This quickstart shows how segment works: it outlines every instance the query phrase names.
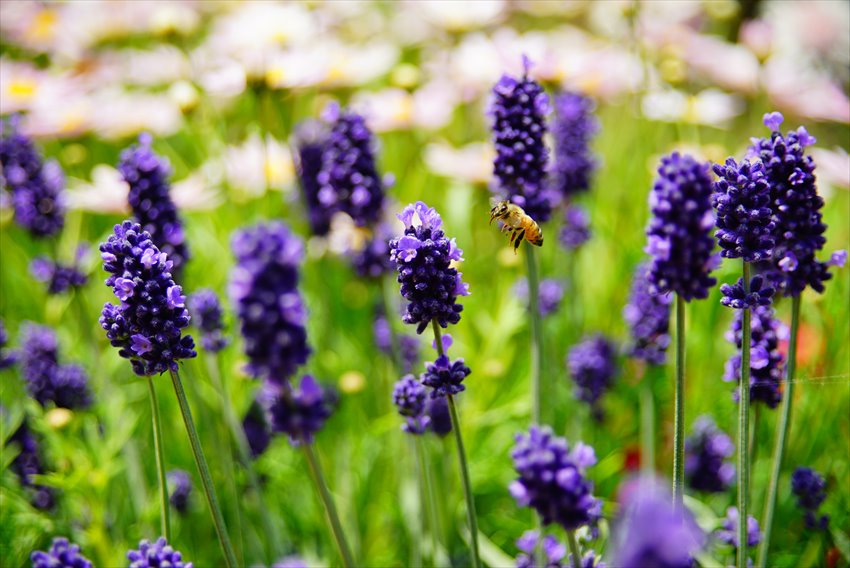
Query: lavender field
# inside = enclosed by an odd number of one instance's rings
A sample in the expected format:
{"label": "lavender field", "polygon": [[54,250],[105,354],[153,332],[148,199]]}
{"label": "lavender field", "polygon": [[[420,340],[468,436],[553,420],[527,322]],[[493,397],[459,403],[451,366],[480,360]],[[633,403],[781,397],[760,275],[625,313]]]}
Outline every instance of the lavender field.
{"label": "lavender field", "polygon": [[54,2],[0,1],[0,567],[506,567],[529,568],[850,567],[850,273],[850,7],[844,1],[596,1],[517,0]]}

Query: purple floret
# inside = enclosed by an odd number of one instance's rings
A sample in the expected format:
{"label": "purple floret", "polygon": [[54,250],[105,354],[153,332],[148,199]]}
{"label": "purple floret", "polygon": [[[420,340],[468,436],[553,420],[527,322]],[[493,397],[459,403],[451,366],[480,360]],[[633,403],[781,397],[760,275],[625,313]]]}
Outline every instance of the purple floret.
{"label": "purple floret", "polygon": [[692,489],[709,493],[719,493],[727,490],[734,478],[735,472],[735,467],[728,459],[733,456],[735,448],[730,437],[716,426],[712,419],[707,416],[702,416],[694,423],[692,435],[685,440],[685,459],[684,466],[686,483]]}
{"label": "purple floret", "polygon": [[590,150],[590,142],[599,129],[598,122],[593,114],[595,103],[591,98],[575,92],[563,92],[554,97],[555,116],[553,121],[552,132],[555,143],[552,174],[555,187],[565,199],[589,189],[592,175],[597,166],[597,161]]}
{"label": "purple floret", "polygon": [[671,340],[669,331],[670,311],[673,298],[671,294],[660,294],[652,292],[648,278],[648,264],[641,264],[636,269],[633,277],[629,300],[623,311],[623,316],[630,329],[631,342],[628,348],[628,354],[632,357],[642,360],[649,364],[662,365],[666,362],[666,352]]}
{"label": "purple floret", "polygon": [[36,551],[31,554],[32,568],[93,568],[93,563],[80,553],[80,546],[70,543],[67,538],[61,537],[57,537],[53,539],[51,547],[48,551]]}
{"label": "purple floret", "polygon": [[182,560],[182,554],[167,543],[165,538],[161,537],[153,543],[147,540],[142,540],[139,544],[138,550],[131,550],[127,552],[127,557],[129,561],[129,568],[192,568],[193,564]]}
{"label": "purple floret", "polygon": [[291,388],[287,385],[280,389],[272,401],[270,407],[271,427],[274,432],[287,434],[292,445],[297,446],[303,443],[311,444],[315,436],[321,429],[326,421],[331,415],[336,404],[336,396],[334,392],[321,386],[311,375],[303,375],[299,388],[295,389]]}
{"label": "purple floret", "polygon": [[[715,532],[715,536],[723,543],[730,545],[734,548],[738,548],[740,542],[738,533],[739,519],[738,509],[730,506],[727,510],[727,515],[720,529]],[[757,520],[752,516],[748,514],[747,521],[747,547],[754,547],[760,543],[762,537]]]}
{"label": "purple floret", "polygon": [[430,419],[426,413],[426,405],[428,394],[425,385],[412,374],[408,374],[403,377],[395,384],[392,397],[399,414],[405,418],[406,422],[402,427],[404,431],[413,434],[423,434],[428,428]]}
{"label": "purple floret", "polygon": [[21,371],[25,379],[28,393],[43,406],[50,403],[62,408],[75,409],[87,408],[91,403],[91,395],[88,385],[88,378],[83,368],[77,365],[69,364],[59,365],[58,342],[55,332],[49,327],[32,324],[26,324],[21,333],[21,348],[18,354]]}
{"label": "purple floret", "polygon": [[612,385],[617,371],[616,356],[616,349],[613,343],[599,333],[584,339],[570,349],[567,359],[567,366],[571,377],[575,384],[575,397],[590,405],[593,416],[599,421],[602,417],[602,410],[600,404],[601,397]]}
{"label": "purple floret", "polygon": [[[785,370],[784,357],[779,349],[780,335],[782,328],[782,323],[774,317],[774,312],[771,307],[759,306],[754,309],[751,318],[750,398],[751,405],[760,402],[774,409],[782,399],[781,386]],[[741,357],[743,316],[742,312],[737,311],[730,330],[725,338],[736,346],[737,351],[727,363],[723,380],[740,384],[741,372]],[[737,388],[734,394],[734,400],[739,400],[739,393]]]}
{"label": "purple floret", "polygon": [[574,250],[578,248],[590,239],[591,235],[589,218],[585,209],[578,205],[568,204],[564,210],[564,223],[559,234],[559,239],[562,245],[568,250]]}
{"label": "purple floret", "polygon": [[189,296],[189,308],[196,326],[201,332],[201,342],[205,350],[215,353],[227,346],[229,342],[228,338],[223,334],[224,327],[222,319],[223,313],[218,297],[211,289],[202,289]]}
{"label": "purple floret", "polygon": [[724,165],[715,164],[712,169],[719,178],[714,184],[712,203],[717,213],[715,236],[721,249],[721,256],[732,259],[741,258],[746,262],[756,262],[770,259],[773,253],[775,226],[769,185],[765,177],[763,165],[759,162],[751,163],[745,160],[739,165],[730,157]]}

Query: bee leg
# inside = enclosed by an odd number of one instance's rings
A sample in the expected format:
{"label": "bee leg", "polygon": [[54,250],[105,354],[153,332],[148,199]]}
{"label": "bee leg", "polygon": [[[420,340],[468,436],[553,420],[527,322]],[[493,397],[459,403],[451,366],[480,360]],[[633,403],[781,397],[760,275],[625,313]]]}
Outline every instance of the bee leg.
{"label": "bee leg", "polygon": [[515,254],[516,254],[524,235],[524,230],[520,229],[516,231],[516,237],[514,243],[514,250]]}

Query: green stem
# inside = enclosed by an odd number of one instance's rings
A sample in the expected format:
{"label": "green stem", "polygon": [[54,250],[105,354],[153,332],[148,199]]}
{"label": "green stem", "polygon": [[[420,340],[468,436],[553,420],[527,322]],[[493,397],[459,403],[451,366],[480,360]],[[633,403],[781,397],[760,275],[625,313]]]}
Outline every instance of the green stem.
{"label": "green stem", "polygon": [[683,506],[684,480],[684,404],[685,360],[685,300],[677,293],[676,300],[676,327],[677,331],[676,344],[676,372],[675,397],[674,452],[673,481],[674,503],[677,510],[681,510]]}
{"label": "green stem", "polygon": [[790,429],[791,411],[796,370],[800,305],[800,294],[792,297],[790,341],[788,356],[787,375],[782,404],[782,410],[774,452],[771,475],[768,491],[763,526],[763,537],[758,557],[758,568],[765,568],[769,549],[779,481],[783,457],[786,449],[788,433]]}
{"label": "green stem", "polygon": [[655,434],[654,430],[655,414],[655,409],[652,385],[654,367],[650,367],[644,376],[640,396],[641,440],[642,449],[641,456],[641,466],[642,474],[647,477],[653,474],[655,466]]}
{"label": "green stem", "polygon": [[525,246],[528,276],[529,304],[529,312],[531,323],[531,371],[532,393],[532,424],[541,424],[541,407],[542,397],[540,368],[543,355],[543,344],[539,303],[539,279],[533,249],[529,246]]}
{"label": "green stem", "polygon": [[325,481],[320,464],[311,445],[302,441],[301,445],[304,451],[308,464],[312,478],[319,492],[331,527],[332,533],[340,553],[343,563],[346,568],[351,568],[355,566],[352,555],[348,547],[337,511],[332,497]]}
{"label": "green stem", "polygon": [[[750,372],[751,310],[746,308],[743,312],[742,331],[741,364],[741,380],[739,386],[738,447],[737,469],[738,473],[738,531],[737,564],[738,568],[747,568],[747,518],[749,475],[749,414]],[[743,283],[745,295],[749,293],[750,270],[749,263],[743,260]]]}
{"label": "green stem", "polygon": [[573,568],[581,568],[581,561],[580,550],[575,535],[575,531],[569,529],[566,533],[569,546],[572,558],[572,564]]}
{"label": "green stem", "polygon": [[177,371],[170,370],[172,382],[187,432],[196,465],[200,474],[205,495],[224,557],[226,565],[230,568],[237,566],[236,557],[229,539],[226,528],[217,499],[210,472],[200,441],[182,383]]}
{"label": "green stem", "polygon": [[448,402],[452,424],[456,442],[460,466],[465,497],[467,504],[467,519],[469,526],[471,541],[472,562],[473,568],[478,568],[481,566],[478,549],[478,534],[477,519],[465,453],[456,406],[452,395],[447,395]]}
{"label": "green stem", "polygon": [[[751,434],[749,442],[749,461],[751,470],[750,483],[752,485],[752,472],[755,468],[755,463],[758,452],[758,432],[760,420],[760,405],[753,405],[753,414],[754,414],[751,426]],[[751,485],[748,488],[748,492],[751,492]]]}
{"label": "green stem", "polygon": [[428,463],[425,456],[424,446],[424,442],[420,436],[417,436],[415,440],[416,451],[419,464],[421,481],[424,486],[424,491],[426,498],[425,509],[426,507],[429,518],[432,543],[431,559],[434,564],[438,564],[439,536],[439,524],[436,512],[436,501],[433,488],[431,483]]}
{"label": "green stem", "polygon": [[161,523],[162,533],[166,540],[171,543],[170,509],[164,460],[163,453],[161,422],[157,397],[153,380],[149,375],[147,379],[150,397],[156,461],[160,490],[160,501]]}

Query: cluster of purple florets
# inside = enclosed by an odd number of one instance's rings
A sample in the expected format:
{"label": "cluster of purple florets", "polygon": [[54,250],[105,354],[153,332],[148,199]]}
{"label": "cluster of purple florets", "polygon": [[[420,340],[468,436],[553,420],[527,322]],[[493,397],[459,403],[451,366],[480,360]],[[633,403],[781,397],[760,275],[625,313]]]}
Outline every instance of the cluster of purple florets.
{"label": "cluster of purple florets", "polygon": [[554,150],[554,161],[552,174],[555,187],[565,199],[587,190],[590,186],[590,179],[598,163],[590,151],[590,141],[599,129],[598,122],[593,114],[595,105],[592,99],[579,93],[565,92],[554,96],[555,117],[553,123],[552,132],[555,143]]}
{"label": "cluster of purple florets", "polygon": [[[406,374],[412,372],[418,363],[420,358],[420,341],[416,336],[412,336],[401,334],[397,336],[402,366],[401,372]],[[381,309],[376,315],[373,325],[373,331],[375,344],[381,352],[391,355],[393,351],[392,332],[391,326],[389,322]]]}
{"label": "cluster of purple florets", "polygon": [[738,310],[751,310],[757,307],[767,307],[771,305],[775,289],[760,275],[756,275],[750,279],[748,290],[744,286],[744,279],[740,277],[734,285],[726,284],[721,285],[720,290],[722,294],[721,303],[723,305]]}
{"label": "cluster of purple florets", "polygon": [[798,500],[798,506],[804,510],[806,526],[811,529],[824,530],[828,527],[829,519],[827,515],[817,515],[817,510],[826,498],[824,478],[819,474],[810,468],[804,467],[799,467],[792,473],[791,484],[792,491]]}
{"label": "cluster of purple florets", "polygon": [[710,417],[702,416],[694,423],[693,432],[685,441],[685,460],[684,464],[686,484],[692,489],[709,493],[718,493],[726,491],[730,485],[735,475],[735,467],[729,460],[735,449],[731,439],[727,434],[718,428]]}
{"label": "cluster of purple florets", "polygon": [[70,289],[75,289],[84,286],[87,282],[88,278],[79,268],[76,264],[71,265],[67,265],[54,261],[47,257],[37,257],[30,264],[30,270],[35,279],[39,281],[47,284],[47,292],[52,295],[62,293]]}
{"label": "cluster of purple florets", "polygon": [[153,543],[147,540],[142,540],[139,544],[138,550],[129,550],[126,557],[129,561],[129,568],[161,568],[165,567],[174,568],[192,568],[192,562],[183,562],[181,553],[168,544],[165,538],[161,537]]}
{"label": "cluster of purple florets", "polygon": [[172,263],[168,256],[157,248],[148,232],[144,231],[138,223],[125,221],[114,227],[114,233],[100,248],[104,270],[111,274],[106,281],[119,301],[118,305],[108,303],[104,305],[100,321],[112,345],[119,348],[119,355],[130,360],[135,373],[143,376],[178,370],[178,360],[196,357],[193,338],[182,334],[190,319],[181,287],[174,282],[171,275]]}
{"label": "cluster of purple florets", "polygon": [[734,159],[728,158],[725,165],[715,164],[712,169],[719,178],[714,185],[715,192],[712,197],[712,202],[717,212],[715,235],[720,246],[722,256],[729,259],[740,258],[747,262],[757,262],[769,259],[773,254],[775,226],[771,204],[770,187],[764,174],[764,166],[759,162],[751,163],[745,160],[739,166]]}
{"label": "cluster of purple florets", "polygon": [[82,555],[78,545],[70,543],[67,538],[61,537],[57,537],[53,539],[50,549],[47,551],[36,551],[31,554],[32,568],[93,568],[92,562]]}
{"label": "cluster of purple florets", "polygon": [[72,409],[87,408],[91,403],[91,396],[88,385],[88,378],[83,368],[74,364],[60,364],[58,354],[58,342],[55,332],[48,327],[28,323],[23,329],[21,335],[21,348],[18,354],[21,371],[25,379],[28,393],[43,406],[52,403],[58,407]]}
{"label": "cluster of purple florets", "polygon": [[271,433],[270,426],[263,408],[259,401],[254,400],[250,405],[242,421],[242,427],[251,455],[255,458],[264,453],[271,441]]}
{"label": "cluster of purple florets", "polygon": [[[785,366],[784,358],[779,349],[780,335],[783,329],[782,323],[774,317],[774,310],[768,306],[760,306],[753,309],[751,321],[750,390],[750,403],[761,402],[774,409],[782,399],[781,384]],[[731,330],[727,334],[727,340],[736,345],[737,351],[727,363],[723,379],[728,382],[739,382],[741,375],[741,359],[743,314],[739,311],[733,321]],[[737,401],[740,393],[736,390],[734,397]]]}
{"label": "cluster of purple florets", "polygon": [[11,468],[17,475],[22,486],[29,490],[31,501],[34,507],[41,510],[47,510],[52,509],[55,503],[55,494],[53,489],[34,482],[33,476],[47,473],[39,451],[39,443],[24,420],[6,444],[17,444],[19,449],[18,453],[11,463]]}
{"label": "cluster of purple florets", "polygon": [[189,311],[195,321],[195,325],[201,331],[201,342],[205,350],[215,353],[221,350],[230,342],[223,332],[222,309],[218,297],[211,289],[202,289],[190,295],[189,300]]}
{"label": "cluster of purple florets", "polygon": [[180,469],[168,471],[167,480],[170,487],[169,498],[170,503],[179,513],[184,514],[188,511],[190,496],[192,492],[192,484],[190,475],[187,471]]}
{"label": "cluster of purple florets", "polygon": [[296,446],[302,443],[312,444],[314,438],[314,434],[321,430],[325,422],[331,415],[336,402],[335,392],[322,387],[311,375],[304,375],[297,389],[286,384],[274,398],[269,406],[269,414],[273,431],[287,434],[292,445]]}
{"label": "cluster of purple florets", "polygon": [[[407,206],[398,217],[405,226],[404,236],[390,241],[390,256],[396,267],[402,295],[408,302],[403,319],[404,323],[417,325],[416,331],[421,334],[432,320],[444,328],[459,321],[463,306],[457,303],[457,297],[468,295],[468,285],[463,282],[460,273],[450,265],[452,261],[462,261],[462,251],[455,243],[454,239],[448,240],[442,230],[442,220],[437,212],[421,201]],[[418,216],[419,224],[414,226],[414,216]]]}
{"label": "cluster of purple florets", "polygon": [[633,278],[628,302],[623,311],[623,316],[630,329],[631,342],[628,348],[628,355],[652,365],[663,365],[666,361],[666,352],[671,340],[669,330],[670,312],[673,295],[667,294],[652,293],[648,278],[649,270],[647,264],[641,264],[636,268]]}
{"label": "cluster of purple florets", "polygon": [[520,506],[530,506],[536,510],[545,526],[556,522],[566,530],[574,530],[582,526],[593,524],[601,515],[601,502],[592,496],[593,484],[586,476],[585,470],[597,462],[592,448],[579,442],[571,449],[565,439],[554,436],[550,428],[532,426],[528,433],[516,435],[516,444],[511,454],[519,478],[510,484],[510,492]]}
{"label": "cluster of purple florets", "polygon": [[[516,559],[516,568],[537,568],[538,564],[535,560],[539,548],[542,552],[545,568],[565,568],[573,565],[572,555],[567,553],[567,547],[552,535],[546,535],[541,541],[539,531],[526,531],[516,543],[521,552]],[[598,559],[592,549],[582,557],[579,564],[581,568],[605,568],[606,564]]]}
{"label": "cluster of purple florets", "polygon": [[530,61],[524,59],[525,73],[521,80],[504,74],[492,90],[493,96],[488,111],[492,119],[492,127],[496,156],[494,163],[494,174],[498,182],[498,191],[511,201],[524,209],[535,221],[542,223],[549,219],[555,200],[555,192],[549,188],[546,180],[548,153],[544,140],[547,129],[545,117],[549,110],[549,99],[542,86],[527,76]]}
{"label": "cluster of purple florets", "polygon": [[579,205],[571,204],[567,204],[564,210],[564,223],[559,234],[559,242],[568,250],[574,250],[578,248],[590,239],[591,235],[589,219],[586,210]]}
{"label": "cluster of purple florets", "polygon": [[426,412],[426,405],[428,397],[426,386],[412,374],[407,374],[395,384],[393,392],[393,401],[397,408],[400,415],[404,416],[406,421],[403,427],[404,431],[413,434],[423,434],[427,429],[430,419]]}
{"label": "cluster of purple florets", "polygon": [[310,352],[305,328],[306,310],[298,290],[299,268],[303,255],[303,243],[281,222],[271,222],[238,231],[231,240],[236,262],[230,284],[230,295],[240,322],[245,352],[248,358],[247,370],[253,376],[279,386],[289,380],[295,373],[298,367],[307,361]]}
{"label": "cluster of purple florets", "polygon": [[392,237],[391,229],[385,224],[381,223],[377,225],[372,234],[365,242],[362,248],[358,250],[353,250],[349,253],[352,265],[356,273],[362,278],[376,279],[392,271],[394,266],[390,258],[389,242]]}
{"label": "cluster of purple florets", "polygon": [[[553,279],[544,279],[539,282],[538,291],[538,300],[539,312],[542,318],[552,314],[558,310],[564,295],[564,288],[560,281]],[[514,288],[514,292],[521,301],[527,302],[529,297],[528,281],[523,279],[518,281]]]}
{"label": "cluster of purple florets", "polygon": [[65,208],[62,197],[64,178],[61,170],[55,162],[43,163],[31,139],[18,130],[19,117],[15,116],[8,120],[0,120],[0,164],[3,168],[0,172],[0,191],[10,191],[15,221],[36,237],[46,237],[58,233],[64,225]]}
{"label": "cluster of purple florets", "polygon": [[600,403],[601,396],[612,386],[617,370],[616,357],[616,348],[613,343],[600,334],[585,338],[569,350],[567,358],[567,366],[571,377],[575,384],[575,397],[590,405],[594,418],[599,420],[603,417]]}
{"label": "cluster of purple florets", "polygon": [[698,162],[692,157],[674,152],[662,159],[650,197],[652,216],[646,231],[648,238],[646,250],[652,257],[649,273],[650,289],[653,293],[674,292],[687,301],[706,298],[709,290],[717,281],[708,274],[718,265],[719,259],[712,251],[715,243],[709,232],[715,223],[711,202],[713,185],[709,172],[708,164]]}
{"label": "cluster of purple florets", "polygon": [[309,225],[312,233],[317,236],[324,236],[328,234],[334,209],[326,206],[319,200],[319,194],[321,187],[318,177],[323,165],[323,151],[327,141],[327,133],[323,126],[317,121],[307,121],[297,127],[293,141],[295,164],[300,184],[305,200]]}
{"label": "cluster of purple florets", "polygon": [[[738,532],[739,520],[738,508],[734,507],[728,507],[726,517],[722,524],[721,528],[716,531],[715,534],[719,541],[732,546],[737,549],[740,541]],[[747,521],[747,546],[751,548],[759,544],[762,536],[760,530],[757,520],[752,516],[748,514]]]}
{"label": "cluster of purple florets", "polygon": [[123,151],[118,168],[124,180],[130,187],[128,198],[134,216],[143,229],[151,235],[151,239],[160,251],[166,254],[173,264],[173,271],[179,274],[189,257],[189,253],[185,240],[184,230],[175,205],[171,198],[168,178],[171,172],[167,161],[156,154],[151,148],[152,138],[146,133],[139,136],[139,143]]}
{"label": "cluster of purple florets", "polygon": [[374,151],[374,136],[367,126],[363,116],[340,108],[335,104],[326,109],[325,118],[331,125],[322,151],[322,166],[316,177],[319,187],[317,195],[318,202],[329,211],[341,211],[347,213],[359,227],[370,225],[379,220],[383,208],[384,192],[383,184],[376,167]]}
{"label": "cluster of purple florets", "polygon": [[450,360],[448,356],[444,354],[437,357],[434,362],[426,364],[426,371],[421,378],[424,385],[432,388],[431,395],[432,398],[451,396],[459,393],[465,390],[464,379],[471,373],[470,368],[466,366],[463,359]]}

